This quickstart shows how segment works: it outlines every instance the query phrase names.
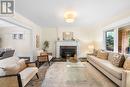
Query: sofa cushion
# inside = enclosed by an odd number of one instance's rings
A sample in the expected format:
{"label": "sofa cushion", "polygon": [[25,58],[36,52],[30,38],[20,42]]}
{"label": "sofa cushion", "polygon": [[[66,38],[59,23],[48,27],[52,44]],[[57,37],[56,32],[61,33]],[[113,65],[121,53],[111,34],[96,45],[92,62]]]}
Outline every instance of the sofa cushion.
{"label": "sofa cushion", "polygon": [[0,76],[2,76],[6,75],[5,71],[3,70],[5,69],[0,68]]}
{"label": "sofa cushion", "polygon": [[122,74],[123,68],[121,68],[117,67],[112,64],[107,60],[103,60],[98,58],[94,56],[89,56],[89,60],[93,61],[96,65],[97,64],[105,70],[111,74],[115,77],[119,79],[122,79]]}
{"label": "sofa cushion", "polygon": [[4,72],[5,70],[6,75],[15,74],[19,73],[21,71],[20,66],[20,64],[12,64],[12,65],[4,67]]}
{"label": "sofa cushion", "polygon": [[27,67],[26,63],[24,62],[27,60],[23,59],[20,59],[18,63],[20,64],[20,69],[21,71]]}
{"label": "sofa cushion", "polygon": [[11,57],[4,59],[0,60],[0,67],[4,67],[3,68],[6,66],[9,66],[18,62],[19,60],[19,58],[14,56],[12,57]]}
{"label": "sofa cushion", "polygon": [[12,74],[17,74],[18,73],[27,67],[27,65],[25,63],[25,59],[20,59],[19,61],[15,62],[13,62],[15,63],[7,66],[6,66],[3,68],[5,72],[7,75]]}
{"label": "sofa cushion", "polygon": [[[5,75],[13,74],[17,74],[18,73],[25,68],[26,68],[25,60],[24,59],[20,59],[16,57],[11,57],[1,60],[0,61],[0,65],[2,73],[4,71],[5,73]],[[3,74],[4,73],[1,74],[0,72],[1,77]],[[3,71],[2,70],[3,67]]]}
{"label": "sofa cushion", "polygon": [[112,64],[118,67],[123,67],[123,66],[125,59],[124,55],[122,54],[115,53],[113,56],[112,60],[111,61]]}
{"label": "sofa cushion", "polygon": [[104,51],[98,51],[97,53],[97,57],[103,59],[108,59],[108,53]]}
{"label": "sofa cushion", "polygon": [[108,61],[112,62],[113,58],[115,54],[114,52],[109,52],[108,57]]}
{"label": "sofa cushion", "polygon": [[125,70],[130,70],[130,58],[128,57],[125,61],[123,67]]}
{"label": "sofa cushion", "polygon": [[25,68],[22,72],[21,70],[20,74],[23,86],[25,86],[33,77],[38,71],[38,68],[36,67],[29,67]]}
{"label": "sofa cushion", "polygon": [[98,50],[94,49],[93,51],[93,55],[96,56],[97,56]]}

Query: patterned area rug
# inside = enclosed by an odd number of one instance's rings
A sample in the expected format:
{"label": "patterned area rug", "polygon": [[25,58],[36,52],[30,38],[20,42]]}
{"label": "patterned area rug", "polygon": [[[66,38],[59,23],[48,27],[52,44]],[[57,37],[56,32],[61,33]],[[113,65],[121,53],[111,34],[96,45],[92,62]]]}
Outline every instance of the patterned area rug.
{"label": "patterned area rug", "polygon": [[52,66],[48,69],[44,79],[41,87],[117,87],[117,85],[116,85],[110,80],[108,78],[98,71],[92,66],[88,63],[86,62],[82,62],[84,66],[85,67],[68,67],[66,66],[66,62],[55,62]]}

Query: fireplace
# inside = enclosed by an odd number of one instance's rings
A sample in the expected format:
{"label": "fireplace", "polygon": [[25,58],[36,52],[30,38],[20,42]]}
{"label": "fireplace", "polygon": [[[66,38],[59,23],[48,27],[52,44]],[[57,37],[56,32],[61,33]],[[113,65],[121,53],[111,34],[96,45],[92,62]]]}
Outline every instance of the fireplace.
{"label": "fireplace", "polygon": [[74,57],[75,53],[77,56],[77,46],[60,46],[60,55],[62,58],[66,58],[67,56],[72,57]]}
{"label": "fireplace", "polygon": [[69,56],[73,56],[75,53],[79,59],[80,55],[79,56],[80,53],[80,45],[79,41],[57,41],[56,44],[56,54],[55,52],[56,58],[66,57],[68,53]]}

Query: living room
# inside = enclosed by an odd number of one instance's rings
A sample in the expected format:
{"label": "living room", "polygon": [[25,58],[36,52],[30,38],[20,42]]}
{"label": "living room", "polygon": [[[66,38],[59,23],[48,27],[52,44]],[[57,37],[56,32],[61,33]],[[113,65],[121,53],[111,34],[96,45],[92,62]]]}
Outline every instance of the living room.
{"label": "living room", "polygon": [[130,0],[121,1],[117,0],[112,0],[106,1],[102,0],[96,1],[97,0],[78,1],[72,2],[74,1],[56,0],[52,1],[44,0],[35,1],[25,0],[1,0],[0,11],[0,87],[87,87],[129,87],[130,77],[130,62],[129,58],[130,50]]}

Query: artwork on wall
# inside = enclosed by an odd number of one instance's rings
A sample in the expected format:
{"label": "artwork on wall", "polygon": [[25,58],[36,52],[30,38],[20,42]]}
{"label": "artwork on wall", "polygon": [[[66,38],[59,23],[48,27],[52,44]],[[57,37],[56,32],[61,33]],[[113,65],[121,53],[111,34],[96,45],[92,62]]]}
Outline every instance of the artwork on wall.
{"label": "artwork on wall", "polygon": [[17,34],[12,34],[12,39],[17,39]]}
{"label": "artwork on wall", "polygon": [[40,46],[40,37],[37,33],[36,38],[36,48],[39,48]]}
{"label": "artwork on wall", "polygon": [[23,34],[18,34],[18,39],[23,39]]}
{"label": "artwork on wall", "polygon": [[63,32],[63,40],[73,40],[73,32]]}
{"label": "artwork on wall", "polygon": [[13,33],[12,35],[12,39],[17,40],[22,40],[24,38],[24,34],[22,33]]}

